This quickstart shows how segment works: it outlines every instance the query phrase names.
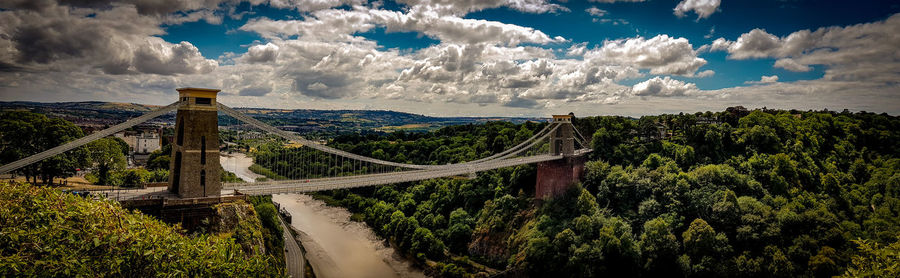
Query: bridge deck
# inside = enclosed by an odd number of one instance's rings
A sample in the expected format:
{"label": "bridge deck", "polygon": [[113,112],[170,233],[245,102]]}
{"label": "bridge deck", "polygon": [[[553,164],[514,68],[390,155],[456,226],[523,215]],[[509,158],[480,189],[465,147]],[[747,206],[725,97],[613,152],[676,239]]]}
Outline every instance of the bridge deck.
{"label": "bridge deck", "polygon": [[[299,180],[286,180],[250,183],[231,183],[225,184],[221,194],[227,196],[240,194],[247,195],[266,195],[286,193],[301,193],[350,188],[407,182],[462,175],[495,169],[560,159],[565,157],[560,155],[550,155],[546,154],[519,158],[497,160],[457,167],[433,170],[419,170],[352,176]],[[117,200],[151,199],[164,198],[177,198],[174,194],[168,192],[165,187],[154,187],[143,189],[109,190],[99,190],[91,191],[91,195]]]}
{"label": "bridge deck", "polygon": [[495,169],[560,159],[564,157],[559,155],[538,155],[528,157],[508,159],[475,164],[464,167],[458,167],[434,170],[426,170],[408,171],[380,174],[318,179],[274,181],[242,186],[235,184],[228,184],[226,189],[231,189],[242,194],[251,195],[267,195],[285,193],[300,193],[349,188],[424,180],[428,179],[461,175]]}

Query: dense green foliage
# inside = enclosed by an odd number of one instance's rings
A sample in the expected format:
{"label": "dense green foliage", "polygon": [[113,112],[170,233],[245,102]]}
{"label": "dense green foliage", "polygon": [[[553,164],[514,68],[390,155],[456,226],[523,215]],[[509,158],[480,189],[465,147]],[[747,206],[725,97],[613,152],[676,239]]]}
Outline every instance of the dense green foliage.
{"label": "dense green foliage", "polygon": [[254,256],[246,254],[233,237],[211,236],[203,234],[187,236],[177,229],[143,214],[128,211],[111,201],[93,201],[47,188],[28,185],[3,183],[0,187],[0,277],[105,277],[109,276],[132,277],[248,277],[279,276],[279,271],[269,256]]}
{"label": "dense green foliage", "polygon": [[92,174],[98,178],[96,184],[109,185],[120,185],[123,179],[112,180],[113,172],[121,171],[127,166],[126,157],[128,147],[126,144],[123,148],[121,139],[113,137],[106,137],[86,144],[91,161],[93,161],[96,167],[96,171]]}
{"label": "dense green foliage", "polygon": [[[481,173],[474,180],[440,179],[405,185],[332,192],[330,196],[413,257],[441,261],[434,273],[447,276],[484,271],[471,261],[458,259],[460,255],[515,275],[542,276],[566,274],[573,277],[618,276],[711,276],[822,277],[852,273],[865,273],[890,262],[892,249],[872,246],[892,246],[900,232],[900,133],[900,119],[882,114],[780,111],[733,111],[717,113],[651,116],[635,119],[616,117],[592,117],[575,120],[578,129],[591,137],[594,150],[581,184],[562,197],[536,205],[530,197],[533,192],[535,167],[524,166]],[[349,135],[336,138],[331,145],[356,153],[394,161],[437,164],[472,160],[497,152],[531,135],[539,125],[494,124],[450,127],[432,133],[361,137]]]}
{"label": "dense green foliage", "polygon": [[890,244],[885,246],[869,240],[854,240],[859,246],[859,254],[852,257],[852,264],[844,274],[843,277],[900,277],[900,237],[898,240]]}
{"label": "dense green foliage", "polygon": [[[54,147],[83,136],[82,130],[70,122],[57,118],[49,118],[43,115],[26,111],[9,111],[0,113],[0,164],[6,164]],[[88,166],[88,151],[84,148],[79,148],[68,152],[48,158],[15,171],[36,183],[39,176],[46,184],[52,183],[53,178],[72,176],[77,168]]]}
{"label": "dense green foliage", "polygon": [[[126,169],[129,146],[124,140],[114,137],[107,137],[89,143],[82,147],[74,149],[19,169],[15,173],[23,174],[35,184],[39,176],[46,185],[52,183],[53,178],[66,178],[74,175],[77,169],[91,169],[85,177],[89,182],[100,185],[127,186],[133,187],[149,182],[167,181],[168,159],[151,161],[150,171],[143,169]],[[41,114],[24,111],[10,111],[0,114],[0,164],[6,164],[38,153],[84,136],[82,130],[70,122],[59,118],[49,118]],[[165,168],[159,165],[165,163]]]}
{"label": "dense green foliage", "polygon": [[272,201],[270,194],[265,196],[250,196],[249,201],[253,206],[261,223],[263,230],[262,235],[264,240],[266,252],[274,258],[283,268],[284,264],[284,246],[283,229],[278,218],[278,212]]}

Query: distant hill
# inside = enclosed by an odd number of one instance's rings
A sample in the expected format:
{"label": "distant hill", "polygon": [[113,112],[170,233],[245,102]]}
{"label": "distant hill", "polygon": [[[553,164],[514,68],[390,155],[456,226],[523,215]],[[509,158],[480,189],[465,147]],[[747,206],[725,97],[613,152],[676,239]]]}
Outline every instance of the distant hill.
{"label": "distant hill", "polygon": [[[507,121],[517,123],[528,121],[544,121],[540,118],[514,117],[434,117],[402,112],[383,110],[329,110],[250,108],[237,108],[235,109],[273,125],[300,132],[321,132],[329,134],[356,131],[354,132],[367,131],[390,132],[402,130],[415,132],[433,130],[444,126],[492,121]],[[124,119],[134,117],[159,107],[155,105],[93,101],[85,102],[63,102],[51,103],[16,101],[14,102],[0,102],[0,111],[22,109],[66,119],[78,123],[88,123],[111,124],[120,122]],[[225,126],[240,124],[235,120],[226,116],[220,116],[220,124]],[[172,121],[174,117],[170,115],[161,117],[162,121]]]}
{"label": "distant hill", "polygon": [[13,108],[17,107],[28,108],[63,109],[107,111],[122,111],[145,112],[150,111],[161,106],[155,105],[150,105],[131,103],[107,102],[94,101],[78,102],[67,102],[47,103],[37,102],[15,101],[13,102],[0,102],[0,109]]}

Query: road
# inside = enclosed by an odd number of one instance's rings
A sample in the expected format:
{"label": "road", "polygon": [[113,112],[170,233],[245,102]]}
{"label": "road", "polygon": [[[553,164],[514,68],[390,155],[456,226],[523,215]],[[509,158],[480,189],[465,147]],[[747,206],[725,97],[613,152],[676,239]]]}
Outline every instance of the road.
{"label": "road", "polygon": [[279,220],[283,228],[284,246],[285,255],[286,273],[289,277],[300,278],[304,277],[305,269],[304,270],[305,260],[301,250],[296,240],[290,232],[290,227],[284,223],[283,219],[279,216]]}

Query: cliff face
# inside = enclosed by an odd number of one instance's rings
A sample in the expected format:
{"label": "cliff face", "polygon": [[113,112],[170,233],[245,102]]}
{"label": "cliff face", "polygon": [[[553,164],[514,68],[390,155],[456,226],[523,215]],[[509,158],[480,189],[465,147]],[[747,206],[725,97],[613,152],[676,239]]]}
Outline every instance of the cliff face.
{"label": "cliff face", "polygon": [[210,233],[223,237],[231,236],[235,238],[235,242],[239,244],[245,253],[254,255],[265,255],[266,252],[262,230],[262,225],[253,206],[243,201],[225,203],[215,205],[216,214],[210,218],[209,229]]}
{"label": "cliff face", "polygon": [[509,260],[516,248],[521,242],[519,235],[526,231],[529,223],[533,222],[536,207],[525,207],[521,204],[514,204],[513,197],[505,197],[498,200],[486,202],[483,213],[479,217],[468,248],[469,253],[495,267],[502,267],[508,264]]}

